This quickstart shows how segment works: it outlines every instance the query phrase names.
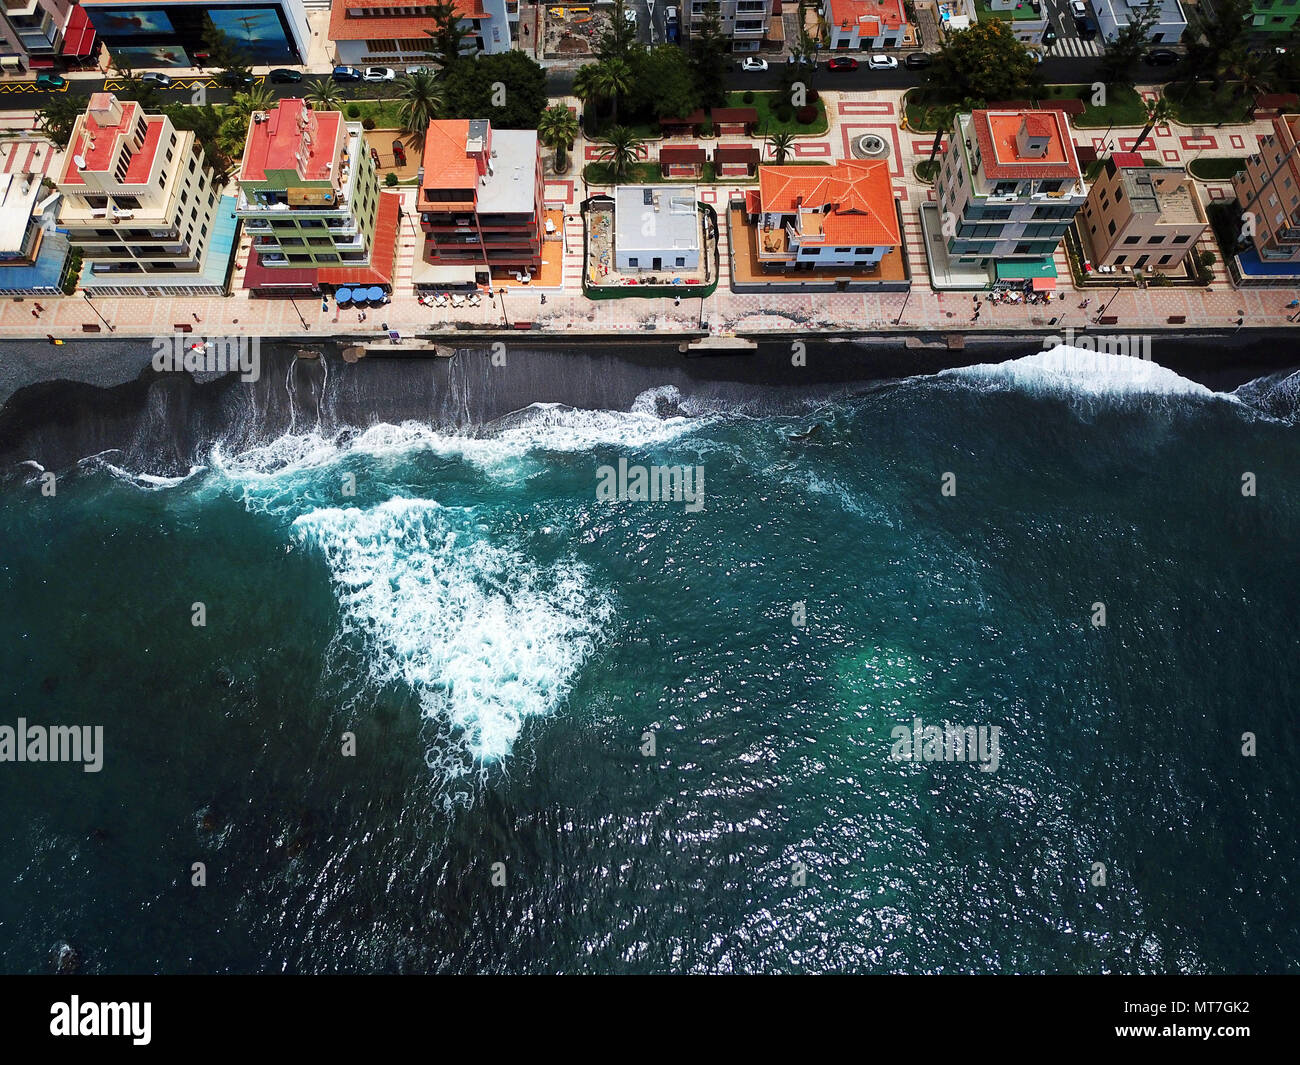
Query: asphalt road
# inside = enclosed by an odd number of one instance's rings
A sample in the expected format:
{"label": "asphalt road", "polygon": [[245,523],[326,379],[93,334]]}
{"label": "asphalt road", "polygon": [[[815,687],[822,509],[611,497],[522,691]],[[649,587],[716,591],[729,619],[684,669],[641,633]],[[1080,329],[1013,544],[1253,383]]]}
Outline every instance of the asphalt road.
{"label": "asphalt road", "polygon": [[[830,72],[821,63],[815,87],[863,92],[878,88],[900,89],[922,84],[928,72],[908,70],[901,65],[896,70],[872,71],[863,64],[855,71]],[[1089,83],[1097,79],[1098,57],[1081,58],[1048,58],[1040,67],[1044,80],[1050,83]],[[201,86],[208,102],[227,103],[233,95],[230,89],[218,86],[214,77],[177,78],[172,88],[159,91],[166,102],[192,103],[196,90]],[[45,99],[52,94],[25,83],[7,83],[5,91],[0,91],[0,111],[33,110],[43,107]],[[772,63],[766,72],[744,72],[736,61],[729,73],[728,84],[730,89],[777,89],[780,84],[780,63]],[[654,0],[653,17],[644,9],[649,0],[636,0],[642,6],[638,13],[639,34],[663,42],[663,0]],[[92,92],[121,90],[122,81],[111,78],[70,81],[66,90],[88,95]],[[307,75],[302,82],[286,84],[266,83],[266,87],[278,98],[304,95],[313,81],[327,79],[329,75]],[[575,71],[571,70],[551,70],[548,74],[548,88],[553,96],[570,91]],[[346,99],[353,95],[354,84],[340,85],[341,95]]]}

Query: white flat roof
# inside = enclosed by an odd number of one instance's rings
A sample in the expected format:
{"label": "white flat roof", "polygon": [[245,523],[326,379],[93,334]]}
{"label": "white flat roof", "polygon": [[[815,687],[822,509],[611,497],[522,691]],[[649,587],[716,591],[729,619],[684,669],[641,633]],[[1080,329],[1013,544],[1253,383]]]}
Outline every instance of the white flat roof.
{"label": "white flat roof", "polygon": [[492,141],[493,157],[490,162],[492,173],[485,183],[481,182],[478,190],[477,211],[481,213],[531,213],[536,206],[535,199],[538,150],[538,137],[536,131],[492,129]]}
{"label": "white flat roof", "polygon": [[0,252],[15,253],[20,250],[32,219],[32,215],[41,191],[41,176],[36,174],[16,173],[0,173]]}
{"label": "white flat roof", "polygon": [[700,244],[700,227],[698,218],[697,191],[694,185],[620,185],[615,192],[615,250],[620,251],[675,251],[699,249]]}

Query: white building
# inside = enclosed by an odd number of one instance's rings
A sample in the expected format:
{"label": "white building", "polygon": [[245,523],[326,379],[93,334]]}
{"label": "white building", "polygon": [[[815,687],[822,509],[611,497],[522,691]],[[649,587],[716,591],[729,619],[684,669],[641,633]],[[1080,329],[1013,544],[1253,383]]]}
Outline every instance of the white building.
{"label": "white building", "polygon": [[1108,42],[1114,41],[1121,30],[1129,24],[1130,18],[1151,7],[1158,11],[1157,20],[1148,33],[1147,41],[1152,44],[1168,45],[1179,42],[1187,26],[1187,20],[1179,0],[1091,0],[1092,7],[1096,14],[1100,34]]}
{"label": "white building", "polygon": [[60,194],[42,186],[42,174],[31,172],[0,173],[0,295],[51,295],[58,294],[69,254],[69,241],[56,228]]}
{"label": "white building", "polygon": [[847,51],[875,51],[903,46],[908,24],[902,0],[822,0],[821,12],[829,34],[829,49],[834,52]]}
{"label": "white building", "polygon": [[622,185],[615,189],[614,253],[616,270],[628,273],[649,271],[688,272],[699,268],[702,243],[702,231],[696,186],[663,185],[647,186]]}

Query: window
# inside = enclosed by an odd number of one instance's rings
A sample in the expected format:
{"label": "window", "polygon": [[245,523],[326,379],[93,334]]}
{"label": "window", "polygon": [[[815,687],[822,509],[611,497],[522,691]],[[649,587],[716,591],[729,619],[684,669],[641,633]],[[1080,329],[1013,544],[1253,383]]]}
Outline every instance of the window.
{"label": "window", "polygon": [[1119,266],[1124,264],[1126,259],[1126,255],[1120,255],[1116,257],[1114,265]]}
{"label": "window", "polygon": [[685,267],[686,263],[685,257],[680,256],[675,258],[675,265],[678,267]]}
{"label": "window", "polygon": [[1172,255],[1163,255],[1159,260],[1158,265],[1165,265],[1169,263],[1172,258]]}
{"label": "window", "polygon": [[1187,235],[1178,235],[1173,237],[1172,243],[1177,244],[1186,244],[1191,238]]}
{"label": "window", "polygon": [[1123,239],[1125,240],[1122,242],[1126,245],[1134,245],[1138,244],[1140,240],[1140,236],[1130,236]]}
{"label": "window", "polygon": [[1109,235],[1114,235],[1116,231],[1116,223],[1113,219],[1108,223],[1108,227],[1107,227]]}
{"label": "window", "polygon": [[635,267],[639,265],[639,261],[637,257],[629,257],[628,261],[630,266]]}

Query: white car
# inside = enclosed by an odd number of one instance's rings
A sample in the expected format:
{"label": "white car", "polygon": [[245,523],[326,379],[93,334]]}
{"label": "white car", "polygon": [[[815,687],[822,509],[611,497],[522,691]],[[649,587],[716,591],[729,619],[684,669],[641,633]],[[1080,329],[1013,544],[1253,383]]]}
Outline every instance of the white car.
{"label": "white car", "polygon": [[629,7],[624,9],[624,18],[627,23],[635,27],[637,23],[637,14],[635,10]]}
{"label": "white car", "polygon": [[741,65],[743,71],[768,71],[768,62],[761,58],[753,57],[747,57]]}
{"label": "white car", "polygon": [[898,61],[896,57],[880,54],[872,54],[868,60],[868,67],[871,69],[896,69],[898,66]]}
{"label": "white car", "polygon": [[396,73],[393,69],[385,67],[372,66],[364,68],[363,79],[368,82],[380,82],[391,81],[396,78]]}
{"label": "white car", "polygon": [[1088,5],[1082,0],[1071,0],[1070,8],[1074,16],[1078,18],[1083,18],[1088,17],[1089,13]]}

